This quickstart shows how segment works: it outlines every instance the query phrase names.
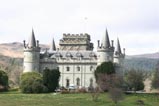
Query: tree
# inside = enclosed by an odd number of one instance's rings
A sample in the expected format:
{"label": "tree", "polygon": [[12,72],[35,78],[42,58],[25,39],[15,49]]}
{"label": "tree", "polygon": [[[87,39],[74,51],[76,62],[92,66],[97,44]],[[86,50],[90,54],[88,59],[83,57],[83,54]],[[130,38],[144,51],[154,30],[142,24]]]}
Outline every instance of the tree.
{"label": "tree", "polygon": [[102,64],[97,67],[94,74],[95,74],[96,82],[103,91],[105,91],[109,89],[108,87],[110,87],[110,84],[111,86],[113,80],[111,79],[114,77],[115,73],[115,68],[113,63],[111,62],[103,62]]}
{"label": "tree", "polygon": [[8,89],[8,75],[2,70],[0,70],[0,91],[7,91]]}
{"label": "tree", "polygon": [[57,87],[58,87],[59,83],[60,73],[58,69],[53,69],[51,70],[46,68],[43,72],[43,79],[44,85],[48,88],[49,92],[54,92]]}
{"label": "tree", "polygon": [[122,89],[114,87],[115,88],[111,88],[109,91],[109,95],[112,100],[115,104],[117,106],[118,101],[122,100],[123,98],[123,93]]}
{"label": "tree", "polygon": [[48,91],[47,87],[43,85],[43,82],[42,75],[38,74],[40,73],[32,72],[29,72],[25,73],[21,75],[21,79],[20,88],[23,93],[41,93],[48,92]]}
{"label": "tree", "polygon": [[151,86],[152,84],[152,88],[159,89],[159,61],[156,65],[156,69],[153,75],[152,81]]}
{"label": "tree", "polygon": [[110,97],[115,104],[117,105],[118,101],[123,99],[123,94],[122,90],[123,80],[122,76],[119,75],[115,73],[115,67],[113,63],[111,62],[106,62],[102,63],[100,66],[99,65],[95,71],[95,76],[97,84],[98,84],[103,91],[107,91],[108,89]]}
{"label": "tree", "polygon": [[145,74],[142,72],[144,71],[132,69],[128,71],[127,71],[125,75],[125,83],[128,88],[128,90],[133,90],[135,92],[138,90],[143,90],[144,88],[144,83],[143,82],[145,78]]}

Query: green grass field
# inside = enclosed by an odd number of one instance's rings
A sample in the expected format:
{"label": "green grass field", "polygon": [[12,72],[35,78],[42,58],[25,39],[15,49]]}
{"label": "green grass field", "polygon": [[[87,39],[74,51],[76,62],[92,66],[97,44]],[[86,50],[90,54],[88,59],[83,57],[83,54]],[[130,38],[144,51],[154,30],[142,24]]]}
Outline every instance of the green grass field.
{"label": "green grass field", "polygon": [[[100,94],[98,101],[95,102],[93,101],[92,100],[91,94],[88,93],[84,94],[56,94],[56,95],[52,93],[48,94],[23,94],[16,92],[11,91],[13,92],[0,93],[0,106],[114,106],[113,102],[111,100],[108,96],[108,94],[104,93],[105,94]],[[124,100],[120,101],[118,105],[119,106],[138,106],[136,103],[137,100],[143,100],[145,104],[144,106],[159,106],[159,99],[154,95],[150,95],[142,94],[134,95],[130,94],[132,95],[125,95]]]}

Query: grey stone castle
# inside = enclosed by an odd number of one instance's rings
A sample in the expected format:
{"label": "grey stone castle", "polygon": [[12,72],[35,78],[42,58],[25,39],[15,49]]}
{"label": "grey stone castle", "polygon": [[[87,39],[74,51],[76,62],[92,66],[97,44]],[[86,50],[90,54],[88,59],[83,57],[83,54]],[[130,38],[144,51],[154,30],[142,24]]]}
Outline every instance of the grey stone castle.
{"label": "grey stone castle", "polygon": [[35,39],[34,31],[32,29],[32,33],[30,39],[27,44],[24,40],[24,68],[23,72],[33,72],[33,71],[37,72],[41,72],[46,68],[52,69],[56,69],[58,68],[61,73],[60,82],[60,86],[69,87],[67,86],[74,85],[80,87],[88,87],[91,85],[95,86],[94,70],[95,72],[96,67],[102,63],[102,62],[106,62],[110,61],[115,63],[118,73],[122,73],[122,66],[125,55],[125,48],[123,52],[124,53],[122,53],[119,41],[119,39],[117,39],[117,44],[116,49],[113,44],[113,39],[110,44],[109,36],[107,30],[106,31],[105,35],[103,36],[102,41],[98,40],[97,52],[93,51],[93,43],[91,43],[91,36],[88,34],[63,34],[63,38],[61,40],[60,38],[59,47],[57,49],[53,38],[49,51],[48,49],[44,52],[41,51],[39,45],[39,41]]}

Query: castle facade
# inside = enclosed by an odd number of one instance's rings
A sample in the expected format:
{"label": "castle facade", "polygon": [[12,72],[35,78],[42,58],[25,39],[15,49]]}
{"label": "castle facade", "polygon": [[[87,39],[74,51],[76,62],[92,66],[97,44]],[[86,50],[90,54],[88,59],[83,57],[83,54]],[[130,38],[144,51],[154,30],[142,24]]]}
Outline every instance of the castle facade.
{"label": "castle facade", "polygon": [[99,39],[98,42],[97,51],[93,51],[94,47],[92,42],[91,44],[91,36],[88,34],[63,34],[63,38],[61,39],[60,40],[59,44],[59,48],[56,48],[55,42],[54,39],[53,39],[49,50],[43,51],[42,52],[39,46],[39,41],[35,39],[34,31],[32,29],[32,33],[28,42],[27,44],[24,39],[24,56],[23,73],[28,72],[41,72],[46,68],[52,69],[56,69],[58,68],[61,73],[60,82],[59,81],[60,86],[68,87],[72,85],[79,87],[84,87],[95,86],[95,81],[94,72],[97,66],[101,64],[102,62],[106,62],[110,61],[115,63],[117,71],[117,73],[122,73],[122,66],[125,55],[125,48],[123,52],[123,54],[120,45],[119,39],[117,39],[117,44],[116,48],[114,47],[113,40],[110,43],[109,36],[107,30],[101,41]]}

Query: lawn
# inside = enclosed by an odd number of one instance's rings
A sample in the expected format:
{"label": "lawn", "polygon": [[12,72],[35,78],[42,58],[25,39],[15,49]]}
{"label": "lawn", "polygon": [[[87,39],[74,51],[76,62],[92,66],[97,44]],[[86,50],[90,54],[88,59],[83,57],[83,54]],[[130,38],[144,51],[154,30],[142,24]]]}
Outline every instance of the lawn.
{"label": "lawn", "polygon": [[[109,94],[103,93],[105,94],[100,94],[98,101],[94,102],[94,100],[93,102],[91,96],[89,93],[81,94],[56,94],[56,95],[52,93],[48,94],[23,94],[16,92],[9,92],[5,93],[0,93],[0,106],[114,106],[113,102],[111,100],[108,95]],[[140,99],[144,101],[145,105],[143,106],[159,106],[159,99],[157,99],[155,95],[150,95],[142,94],[134,95],[130,94],[132,95],[125,95],[125,99],[120,102],[119,101],[119,106],[138,106],[136,103],[136,101]]]}

